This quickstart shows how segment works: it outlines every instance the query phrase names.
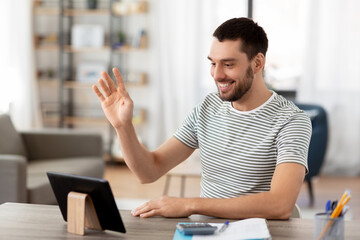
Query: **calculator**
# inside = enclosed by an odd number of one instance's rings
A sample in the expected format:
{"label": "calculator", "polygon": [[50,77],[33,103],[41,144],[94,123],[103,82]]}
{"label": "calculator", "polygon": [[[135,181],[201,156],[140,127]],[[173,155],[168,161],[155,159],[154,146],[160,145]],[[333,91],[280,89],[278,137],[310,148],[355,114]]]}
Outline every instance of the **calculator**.
{"label": "calculator", "polygon": [[213,233],[217,230],[217,226],[213,226],[208,223],[178,223],[177,226],[176,226],[179,231],[185,235],[206,235],[215,234]]}

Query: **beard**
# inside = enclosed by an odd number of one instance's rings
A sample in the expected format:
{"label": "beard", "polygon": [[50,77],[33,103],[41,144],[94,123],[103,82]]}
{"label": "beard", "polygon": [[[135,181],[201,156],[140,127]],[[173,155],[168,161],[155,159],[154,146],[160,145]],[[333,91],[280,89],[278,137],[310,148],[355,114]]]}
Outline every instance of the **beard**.
{"label": "beard", "polygon": [[248,92],[251,87],[253,82],[254,76],[253,72],[250,66],[249,66],[246,71],[246,75],[245,76],[242,80],[242,84],[235,85],[235,87],[234,91],[227,96],[222,95],[218,87],[219,95],[220,99],[221,99],[224,101],[229,101],[231,102],[236,101],[240,99]]}

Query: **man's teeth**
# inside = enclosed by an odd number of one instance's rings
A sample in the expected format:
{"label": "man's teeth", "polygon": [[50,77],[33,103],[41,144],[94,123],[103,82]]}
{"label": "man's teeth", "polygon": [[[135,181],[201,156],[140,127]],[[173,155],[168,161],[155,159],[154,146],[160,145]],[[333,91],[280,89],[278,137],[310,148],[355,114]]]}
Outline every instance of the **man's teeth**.
{"label": "man's teeth", "polygon": [[219,83],[219,86],[223,88],[224,88],[230,85],[230,83],[226,83],[226,84]]}

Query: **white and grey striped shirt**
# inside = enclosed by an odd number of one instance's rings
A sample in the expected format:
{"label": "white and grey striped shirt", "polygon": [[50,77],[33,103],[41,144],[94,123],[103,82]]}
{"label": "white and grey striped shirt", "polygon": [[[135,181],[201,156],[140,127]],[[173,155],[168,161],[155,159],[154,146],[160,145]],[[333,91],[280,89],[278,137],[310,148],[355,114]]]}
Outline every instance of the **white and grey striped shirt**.
{"label": "white and grey striped shirt", "polygon": [[217,93],[210,94],[188,115],[183,124],[173,136],[191,148],[199,148],[202,169],[201,192],[201,197],[214,198],[228,198],[260,192],[269,191],[272,178],[276,165],[285,162],[293,162],[302,164],[308,172],[307,161],[308,149],[312,129],[310,120],[306,114],[289,101],[274,92],[267,102],[255,109],[245,112],[234,109],[230,102],[221,100]]}

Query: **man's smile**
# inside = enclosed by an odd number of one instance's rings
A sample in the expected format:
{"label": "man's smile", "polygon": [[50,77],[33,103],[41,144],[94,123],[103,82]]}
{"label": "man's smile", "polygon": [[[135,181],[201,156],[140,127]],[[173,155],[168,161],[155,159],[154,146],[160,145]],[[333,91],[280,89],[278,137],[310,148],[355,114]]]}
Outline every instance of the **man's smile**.
{"label": "man's smile", "polygon": [[226,92],[230,90],[234,82],[234,81],[230,82],[225,82],[227,83],[222,82],[218,82],[218,87],[221,92]]}

